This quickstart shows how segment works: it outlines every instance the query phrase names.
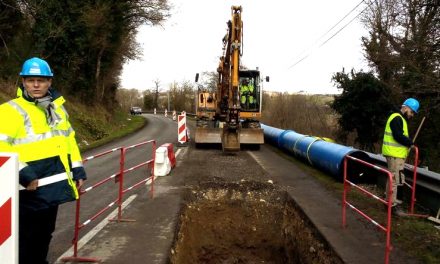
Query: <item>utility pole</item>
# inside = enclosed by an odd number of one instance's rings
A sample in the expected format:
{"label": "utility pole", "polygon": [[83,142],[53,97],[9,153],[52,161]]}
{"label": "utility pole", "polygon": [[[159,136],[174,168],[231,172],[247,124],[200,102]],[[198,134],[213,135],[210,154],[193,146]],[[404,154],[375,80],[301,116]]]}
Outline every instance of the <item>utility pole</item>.
{"label": "utility pole", "polygon": [[168,93],[170,93],[168,89],[167,93],[168,105],[167,110],[170,111],[170,94]]}

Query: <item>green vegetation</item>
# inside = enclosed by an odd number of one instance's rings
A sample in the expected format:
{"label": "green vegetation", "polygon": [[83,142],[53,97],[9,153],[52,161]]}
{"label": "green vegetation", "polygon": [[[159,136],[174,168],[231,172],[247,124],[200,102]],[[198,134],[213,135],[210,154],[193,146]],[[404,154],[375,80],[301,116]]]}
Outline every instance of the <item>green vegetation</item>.
{"label": "green vegetation", "polygon": [[6,0],[0,2],[0,103],[7,101],[14,96],[16,88],[20,81],[18,74],[24,61],[29,58],[37,56],[47,60],[54,73],[54,86],[67,100],[66,107],[71,117],[70,119],[77,134],[78,143],[85,149],[104,143],[136,129],[143,125],[144,121],[141,117],[128,117],[128,106],[125,110],[116,99],[116,91],[120,88],[119,79],[124,63],[128,60],[137,58],[141,53],[136,40],[137,31],[141,25],[160,26],[169,16],[170,5],[167,0],[125,0],[115,1],[111,0],[95,1],[91,0],[77,1],[67,1],[49,0],[45,1],[25,0]]}
{"label": "green vegetation", "polygon": [[66,107],[70,115],[71,122],[77,134],[76,138],[80,147],[81,151],[84,151],[109,142],[119,138],[135,131],[146,125],[146,119],[140,116],[132,116],[127,113],[120,110],[116,112],[114,112],[112,116],[108,116],[102,109],[82,106],[77,104],[75,106],[71,105]]}
{"label": "green vegetation", "polygon": [[169,16],[170,7],[167,0],[122,0],[118,1],[108,0],[96,1],[92,0],[74,1],[67,1],[49,0],[45,1],[25,0],[6,0],[0,2],[0,60],[2,64],[0,68],[0,88],[4,83],[17,81],[17,75],[22,64],[26,59],[36,56],[47,60],[55,75],[55,87],[67,97],[71,95],[80,100],[84,104],[91,106],[100,105],[106,108],[111,112],[116,101],[116,92],[119,87],[119,79],[124,63],[128,60],[137,58],[141,52],[136,41],[136,34],[140,25],[161,25]]}
{"label": "green vegetation", "polygon": [[352,71],[350,74],[343,72],[336,73],[333,79],[343,91],[341,95],[337,96],[331,105],[334,110],[339,113],[338,122],[340,127],[338,135],[338,139],[346,142],[350,132],[354,131],[356,134],[355,144],[356,142],[361,149],[371,152],[375,151],[374,147],[375,143],[382,140],[385,123],[388,116],[394,111],[399,109],[392,109],[392,105],[389,100],[391,92],[389,88],[381,82],[371,73],[366,73],[362,72],[356,73]]}

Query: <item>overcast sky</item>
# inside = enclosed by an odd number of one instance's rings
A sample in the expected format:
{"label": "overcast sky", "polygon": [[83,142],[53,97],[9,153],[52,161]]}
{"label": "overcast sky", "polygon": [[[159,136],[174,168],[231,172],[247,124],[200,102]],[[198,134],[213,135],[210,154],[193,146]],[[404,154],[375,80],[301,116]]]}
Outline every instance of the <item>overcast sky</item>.
{"label": "overcast sky", "polygon": [[286,0],[244,0],[240,1],[220,0],[168,0],[173,6],[170,19],[161,27],[144,26],[139,31],[137,38],[143,52],[142,59],[128,62],[124,67],[121,82],[123,88],[150,89],[154,87],[154,80],[160,80],[160,88],[166,91],[172,82],[193,81],[196,73],[206,71],[216,71],[222,51],[222,39],[227,31],[226,22],[231,19],[231,5],[242,5],[243,35],[243,50],[242,63],[249,69],[259,68],[263,76],[270,76],[270,83],[264,83],[264,89],[270,91],[318,93],[335,93],[339,92],[330,79],[335,72],[341,71],[343,67],[348,71],[354,67],[357,71],[368,68],[362,52],[361,37],[366,35],[367,31],[356,17],[365,7],[363,3],[350,13],[361,1],[357,0],[339,0],[335,1],[321,0],[310,1]]}

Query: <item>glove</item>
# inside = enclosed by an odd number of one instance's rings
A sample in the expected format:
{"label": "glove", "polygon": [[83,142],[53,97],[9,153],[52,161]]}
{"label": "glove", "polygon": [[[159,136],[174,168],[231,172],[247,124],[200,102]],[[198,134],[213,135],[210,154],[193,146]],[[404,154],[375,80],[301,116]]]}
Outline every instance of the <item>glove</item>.
{"label": "glove", "polygon": [[24,166],[19,172],[19,182],[23,187],[27,187],[31,182],[38,179],[38,177],[34,170],[29,166]]}
{"label": "glove", "polygon": [[82,167],[78,167],[72,168],[73,179],[76,181],[81,180],[79,179],[86,180],[87,178],[86,173],[84,169],[84,167],[80,166]]}

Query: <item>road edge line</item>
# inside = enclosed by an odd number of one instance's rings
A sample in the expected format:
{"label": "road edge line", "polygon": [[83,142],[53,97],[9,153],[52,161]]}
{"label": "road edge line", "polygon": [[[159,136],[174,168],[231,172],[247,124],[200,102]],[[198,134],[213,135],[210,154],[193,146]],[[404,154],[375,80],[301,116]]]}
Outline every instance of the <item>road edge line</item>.
{"label": "road edge line", "polygon": [[[117,208],[113,211],[109,214],[109,215],[93,228],[78,241],[78,251],[86,244],[100,231],[110,222],[109,219],[116,217],[117,213],[118,213],[118,209]],[[57,259],[54,263],[59,264],[64,263],[64,262],[60,260],[65,257],[68,257],[73,255],[73,246],[71,246],[68,250],[59,257]],[[122,210],[134,200],[137,196],[138,195],[134,194],[129,197],[125,200],[121,206]]]}

